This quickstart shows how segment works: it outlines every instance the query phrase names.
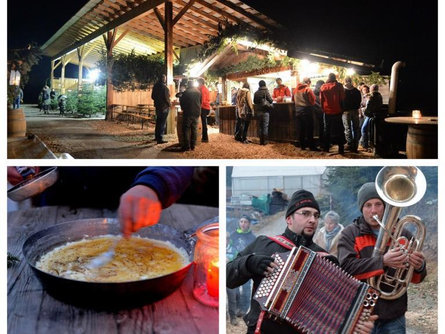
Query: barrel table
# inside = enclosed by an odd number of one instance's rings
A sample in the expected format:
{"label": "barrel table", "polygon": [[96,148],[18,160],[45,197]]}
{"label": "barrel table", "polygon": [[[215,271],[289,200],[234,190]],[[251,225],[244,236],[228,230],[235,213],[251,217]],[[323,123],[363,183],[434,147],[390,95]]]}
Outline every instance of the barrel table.
{"label": "barrel table", "polygon": [[437,159],[438,155],[438,117],[430,116],[424,116],[420,118],[415,118],[407,116],[401,117],[387,117],[384,122],[396,124],[404,124],[408,125],[408,129],[406,141],[406,153],[408,159]]}

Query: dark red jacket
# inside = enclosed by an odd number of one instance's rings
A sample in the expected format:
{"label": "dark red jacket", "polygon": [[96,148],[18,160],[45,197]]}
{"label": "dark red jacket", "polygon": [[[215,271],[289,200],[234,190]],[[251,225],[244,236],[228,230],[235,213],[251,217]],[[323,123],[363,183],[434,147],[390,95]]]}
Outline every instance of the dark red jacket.
{"label": "dark red jacket", "polygon": [[329,82],[329,81],[321,86],[320,91],[320,101],[322,109],[325,114],[332,115],[341,114],[343,111],[342,105],[345,95],[344,89],[342,85],[336,81]]}
{"label": "dark red jacket", "polygon": [[[379,256],[373,257],[372,255],[377,239],[372,230],[362,216],[355,220],[352,224],[345,227],[341,233],[338,245],[338,259],[342,268],[357,279],[362,280],[366,280],[371,277],[384,274],[383,256]],[[394,300],[389,300],[379,299],[373,313],[379,315],[379,320],[391,320],[404,315],[407,309],[407,295],[406,293],[399,298]],[[426,277],[426,265],[423,270],[419,272],[414,271],[411,282],[414,283],[419,283]]]}

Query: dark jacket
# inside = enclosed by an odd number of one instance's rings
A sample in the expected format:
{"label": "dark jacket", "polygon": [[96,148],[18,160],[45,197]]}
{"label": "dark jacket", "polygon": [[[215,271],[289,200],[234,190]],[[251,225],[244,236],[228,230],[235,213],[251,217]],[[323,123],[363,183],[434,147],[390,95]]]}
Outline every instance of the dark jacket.
{"label": "dark jacket", "polygon": [[201,113],[201,104],[202,100],[200,91],[196,88],[192,87],[186,89],[183,93],[180,99],[180,105],[183,112],[183,117],[199,117]]}
{"label": "dark jacket", "polygon": [[[262,87],[260,87],[254,94],[254,100],[253,98],[255,112],[269,112],[272,106],[273,100],[266,86]],[[267,100],[266,105],[264,104],[264,100]],[[268,101],[269,107],[267,104]]]}
{"label": "dark jacket", "polygon": [[[342,268],[357,279],[364,280],[384,273],[383,260],[383,256],[372,257],[373,251],[377,238],[362,216],[353,221],[354,223],[344,228],[341,234],[338,245],[338,257]],[[405,314],[407,307],[407,295],[406,293],[398,299],[390,300],[379,299],[373,312],[378,315],[380,320],[389,320],[397,318]],[[421,272],[414,271],[411,283],[420,283],[426,275],[426,266]]]}
{"label": "dark jacket", "polygon": [[170,99],[170,94],[169,89],[162,81],[158,81],[153,87],[151,97],[153,99],[155,108],[159,112],[163,111],[171,106]]}
{"label": "dark jacket", "polygon": [[[282,246],[265,236],[259,236],[249,246],[239,253],[235,259],[227,264],[227,287],[231,288],[235,288],[244,284],[250,279],[254,281],[252,296],[254,295],[263,277],[254,275],[247,270],[247,259],[254,254],[270,256],[275,253],[282,253],[290,250]],[[327,252],[311,241],[313,239],[307,239],[301,235],[298,235],[287,228],[282,235],[289,239],[297,246],[304,246],[316,252]],[[274,332],[279,333],[295,333],[295,331],[290,325],[277,323],[265,317],[262,326],[262,333]],[[249,313],[243,318],[250,329],[249,332],[255,327],[261,310],[258,302],[251,298],[251,307]],[[326,257],[338,265],[337,258],[331,256]]]}
{"label": "dark jacket", "polygon": [[132,187],[136,185],[145,185],[153,189],[157,194],[163,208],[166,208],[178,200],[191,182],[194,170],[194,167],[150,167],[145,169],[137,175]]}
{"label": "dark jacket", "polygon": [[240,229],[238,229],[230,235],[230,239],[232,247],[233,247],[237,254],[243,250],[251,243],[256,239],[255,235],[251,231],[243,233]]}
{"label": "dark jacket", "polygon": [[362,99],[360,91],[358,89],[354,87],[348,88],[345,86],[345,97],[343,101],[343,110],[345,111],[354,110],[358,110],[360,107],[361,101]]}
{"label": "dark jacket", "polygon": [[364,112],[365,116],[370,117],[376,117],[378,118],[383,116],[382,113],[382,105],[383,107],[382,95],[378,92],[372,92],[369,96]]}

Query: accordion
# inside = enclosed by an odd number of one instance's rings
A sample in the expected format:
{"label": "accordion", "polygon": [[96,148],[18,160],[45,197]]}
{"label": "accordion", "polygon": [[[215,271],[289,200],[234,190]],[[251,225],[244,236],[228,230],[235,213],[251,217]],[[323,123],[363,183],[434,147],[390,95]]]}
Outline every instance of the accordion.
{"label": "accordion", "polygon": [[263,279],[255,293],[254,298],[260,305],[261,309],[266,312],[267,316],[274,320],[288,322],[298,333],[353,333],[359,320],[366,321],[371,314],[380,293],[364,282],[359,281],[346,273],[328,260],[305,247],[294,248],[289,252],[272,255],[279,267],[271,274]]}

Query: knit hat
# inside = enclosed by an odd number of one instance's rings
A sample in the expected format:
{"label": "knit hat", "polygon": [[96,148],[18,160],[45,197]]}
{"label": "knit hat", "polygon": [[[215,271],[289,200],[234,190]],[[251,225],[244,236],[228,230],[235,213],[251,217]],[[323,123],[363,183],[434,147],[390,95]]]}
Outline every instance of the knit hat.
{"label": "knit hat", "polygon": [[363,184],[361,188],[359,190],[357,196],[358,205],[360,209],[361,212],[363,207],[363,206],[368,200],[376,198],[381,200],[381,199],[377,192],[374,182],[370,182]]}
{"label": "knit hat", "polygon": [[314,208],[319,212],[320,212],[319,205],[318,203],[311,192],[304,190],[300,190],[298,191],[297,191],[293,194],[288,206],[286,213],[286,218],[291,215],[297,210],[303,207],[310,207]]}

